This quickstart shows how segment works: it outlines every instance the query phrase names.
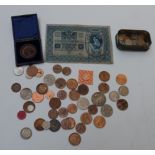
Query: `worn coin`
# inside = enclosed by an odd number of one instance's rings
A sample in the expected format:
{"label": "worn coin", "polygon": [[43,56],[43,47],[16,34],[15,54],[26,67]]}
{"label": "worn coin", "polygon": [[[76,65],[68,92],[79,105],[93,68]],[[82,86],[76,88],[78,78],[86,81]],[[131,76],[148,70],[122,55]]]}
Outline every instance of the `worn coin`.
{"label": "worn coin", "polygon": [[59,117],[64,118],[68,116],[68,112],[67,108],[63,107],[61,107],[60,109],[59,107],[58,114],[59,112]]}
{"label": "worn coin", "polygon": [[25,102],[23,106],[23,110],[27,113],[32,113],[35,109],[35,105],[32,101],[28,101],[26,102]]}
{"label": "worn coin", "polygon": [[84,84],[82,84],[78,86],[78,91],[81,95],[85,95],[88,94],[89,90],[88,86]]}
{"label": "worn coin", "polygon": [[77,112],[77,108],[76,104],[71,103],[71,105],[70,103],[67,107],[69,113],[73,114]]}
{"label": "worn coin", "polygon": [[81,136],[77,133],[73,133],[69,135],[69,143],[74,146],[76,146],[80,144],[81,142]]}
{"label": "worn coin", "polygon": [[39,77],[43,77],[44,73],[43,69],[39,68],[38,69],[38,74],[37,72],[36,77],[41,78]]}
{"label": "worn coin", "polygon": [[84,123],[80,123],[76,124],[76,127],[75,128],[77,132],[81,134],[85,133],[86,129],[86,127]]}
{"label": "worn coin", "polygon": [[81,122],[88,125],[89,124],[92,122],[92,117],[88,112],[84,112],[81,116],[80,118]]}
{"label": "worn coin", "polygon": [[26,70],[27,76],[28,74],[31,78],[32,77],[36,76],[38,72],[38,68],[34,65],[30,65],[32,66],[28,66]]}
{"label": "worn coin", "polygon": [[47,84],[43,83],[41,83],[37,85],[36,90],[38,93],[43,95],[47,93],[48,92],[48,88]]}
{"label": "worn coin", "polygon": [[97,105],[93,104],[94,105],[90,105],[88,108],[88,112],[93,115],[97,114],[98,110]]}
{"label": "worn coin", "polygon": [[89,100],[87,98],[83,97],[81,97],[77,102],[77,107],[82,110],[84,110],[88,109],[88,107],[90,104]]}
{"label": "worn coin", "polygon": [[105,126],[106,122],[105,118],[102,116],[98,115],[97,117],[96,115],[93,121],[93,122],[95,126],[95,127],[99,128],[103,128]]}
{"label": "worn coin", "polygon": [[28,88],[23,88],[20,92],[20,94],[21,98],[25,100],[29,100],[32,96],[32,90]]}
{"label": "worn coin", "polygon": [[41,118],[39,118],[35,120],[34,125],[35,129],[39,131],[45,130],[44,129],[42,126],[42,125],[45,120]]}
{"label": "worn coin", "polygon": [[116,77],[116,82],[121,85],[125,85],[127,83],[127,79],[126,75],[122,74],[118,74]]}
{"label": "worn coin", "polygon": [[69,79],[67,82],[67,87],[72,90],[76,89],[78,85],[78,83],[76,79]]}
{"label": "worn coin", "polygon": [[56,87],[60,89],[62,89],[66,87],[66,80],[62,78],[58,78],[57,80],[56,78],[55,85]]}
{"label": "worn coin", "polygon": [[44,95],[40,94],[37,92],[33,92],[32,95],[32,101],[36,103],[41,103],[44,99]]}
{"label": "worn coin", "polygon": [[51,119],[56,119],[57,118],[59,113],[58,112],[57,110],[51,109],[48,113],[48,117]]}
{"label": "worn coin", "polygon": [[99,78],[100,80],[105,82],[109,81],[110,77],[110,75],[107,71],[103,71],[99,73]]}
{"label": "worn coin", "polygon": [[117,102],[117,101],[120,97],[118,92],[116,91],[112,91],[109,93],[109,97],[111,101],[116,102]]}
{"label": "worn coin", "polygon": [[61,127],[61,126],[60,122],[56,119],[52,119],[50,122],[50,128],[49,129],[53,132],[57,132]]}
{"label": "worn coin", "polygon": [[57,64],[53,66],[53,72],[57,74],[62,72],[62,66],[58,64]]}
{"label": "worn coin", "polygon": [[21,89],[21,85],[18,83],[14,83],[13,85],[12,83],[11,90],[16,93],[20,91]]}
{"label": "worn coin", "polygon": [[128,102],[124,99],[120,99],[117,101],[117,105],[118,109],[123,111],[127,109],[128,107]]}
{"label": "worn coin", "polygon": [[17,114],[17,118],[20,120],[24,120],[26,118],[26,114],[25,111],[19,111]]}
{"label": "worn coin", "polygon": [[120,86],[118,90],[120,95],[125,96],[127,96],[129,94],[129,90],[128,87],[124,86]]}
{"label": "worn coin", "polygon": [[67,92],[64,90],[59,90],[57,93],[57,97],[61,99],[62,100],[66,99],[67,97]]}
{"label": "worn coin", "polygon": [[48,130],[49,129],[51,125],[49,121],[45,121],[42,123],[42,127],[44,130]]}
{"label": "worn coin", "polygon": [[71,117],[68,117],[64,119],[61,121],[61,127],[66,130],[73,129],[74,128],[76,124],[75,119]]}
{"label": "worn coin", "polygon": [[100,92],[96,92],[92,95],[91,99],[93,104],[97,105],[98,106],[103,106],[105,104],[106,100],[106,95],[105,97],[104,93]]}
{"label": "worn coin", "polygon": [[48,92],[43,96],[49,100],[55,96],[55,94],[52,90],[48,90]]}
{"label": "worn coin", "polygon": [[77,101],[80,97],[79,91],[78,93],[76,90],[72,90],[69,92],[69,96],[72,101]]}
{"label": "worn coin", "polygon": [[25,127],[21,130],[20,134],[23,139],[30,139],[32,136],[32,130],[30,128],[26,127]]}
{"label": "worn coin", "polygon": [[104,93],[110,92],[109,91],[110,87],[109,86],[107,83],[100,83],[98,87],[98,90]]}
{"label": "worn coin", "polygon": [[14,73],[16,76],[20,76],[24,74],[24,68],[22,67],[18,67],[14,68]]}
{"label": "worn coin", "polygon": [[71,74],[71,68],[69,67],[65,67],[62,69],[62,73],[67,76]]}
{"label": "worn coin", "polygon": [[113,112],[113,109],[110,105],[106,104],[102,106],[101,109],[101,114],[106,117],[108,117],[112,116]]}
{"label": "worn coin", "polygon": [[59,108],[61,105],[61,100],[59,98],[55,97],[54,97],[50,99],[49,103],[50,107],[54,109],[54,110]]}
{"label": "worn coin", "polygon": [[55,76],[51,74],[46,74],[48,75],[45,75],[43,80],[45,84],[49,85],[47,86],[52,86],[55,82]]}

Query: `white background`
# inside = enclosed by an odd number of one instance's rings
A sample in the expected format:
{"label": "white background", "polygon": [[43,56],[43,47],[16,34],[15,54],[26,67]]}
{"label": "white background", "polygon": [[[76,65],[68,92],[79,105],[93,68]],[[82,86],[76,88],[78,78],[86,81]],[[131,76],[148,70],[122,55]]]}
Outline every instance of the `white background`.
{"label": "white background", "polygon": [[[1,43],[0,50],[1,54],[0,59],[0,69],[1,73],[0,84],[1,91],[0,96],[1,101],[0,114],[0,149],[155,149],[155,119],[154,115],[155,107],[155,101],[154,96],[155,89],[154,85],[155,75],[153,67],[155,62],[155,54],[153,50],[155,44],[153,44],[148,52],[144,53],[123,52],[118,50],[115,45],[115,35],[119,29],[123,28],[138,29],[144,29],[149,31],[151,35],[152,41],[154,43],[154,31],[155,23],[153,17],[155,7],[151,6],[88,6],[34,6],[0,6],[0,37]],[[94,85],[90,87],[90,93],[86,96],[90,99],[93,92],[97,91],[98,84],[100,83],[98,76],[99,72],[103,70],[109,71],[111,75],[111,80],[107,83],[111,86],[111,90],[117,90],[118,86],[115,81],[115,76],[119,73],[125,73],[128,77],[128,81],[127,85],[130,89],[130,93],[128,97],[126,97],[129,103],[128,111],[122,112],[117,109],[115,104],[110,101],[107,95],[107,102],[114,108],[114,113],[112,117],[107,119],[107,123],[104,129],[98,129],[91,125],[87,126],[87,132],[80,137],[82,137],[82,141],[80,145],[76,147],[71,146],[68,142],[68,135],[75,131],[65,131],[61,129],[59,132],[55,133],[48,131],[39,132],[34,129],[33,123],[36,118],[41,117],[48,119],[47,113],[50,108],[47,100],[41,104],[36,105],[36,109],[34,113],[28,115],[25,121],[19,121],[16,117],[17,112],[22,109],[22,106],[24,102],[19,96],[19,94],[12,93],[10,89],[13,82],[20,82],[23,87],[29,87],[33,90],[35,90],[35,86],[43,80],[41,79],[26,80],[24,76],[18,77],[14,76],[13,71],[15,64],[12,30],[10,17],[13,15],[29,14],[31,13],[37,13],[39,18],[43,49],[45,52],[45,36],[46,24],[71,24],[94,25],[111,25],[111,30],[113,47],[114,63],[113,65],[69,64],[62,64],[62,66],[70,66],[72,69],[72,75],[65,78],[67,79],[72,77],[77,78],[79,69],[88,69],[94,71]],[[26,141],[20,138],[20,129],[26,126],[29,127],[33,130],[33,135],[31,139]],[[47,63],[36,66],[43,68],[46,73],[52,73],[52,68],[53,64]],[[81,111],[74,115],[78,123]],[[71,102],[68,98],[62,105],[65,106]],[[54,86],[50,89],[57,91]],[[62,73],[61,75],[56,75],[56,77],[62,77]]]}

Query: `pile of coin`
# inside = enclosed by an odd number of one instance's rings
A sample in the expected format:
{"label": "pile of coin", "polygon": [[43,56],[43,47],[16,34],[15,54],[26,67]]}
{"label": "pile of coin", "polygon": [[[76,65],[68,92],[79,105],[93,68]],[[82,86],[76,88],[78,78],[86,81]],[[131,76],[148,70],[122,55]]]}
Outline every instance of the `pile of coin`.
{"label": "pile of coin", "polygon": [[[36,108],[37,104],[43,102],[46,97],[50,108],[47,114],[50,120],[46,120],[43,118],[37,118],[34,122],[34,127],[37,131],[41,131],[48,130],[52,132],[56,132],[61,129],[65,130],[76,130],[70,134],[68,138],[70,144],[74,146],[79,145],[81,141],[81,134],[85,133],[88,125],[93,123],[96,128],[101,128],[105,127],[106,123],[106,117],[110,117],[113,113],[113,109],[111,105],[106,103],[107,101],[106,94],[110,93],[109,94],[109,97],[112,102],[116,102],[117,107],[121,110],[126,110],[128,107],[128,102],[124,99],[120,99],[120,95],[123,96],[127,96],[129,92],[128,88],[124,85],[127,83],[127,77],[122,74],[117,75],[116,81],[120,86],[117,91],[112,91],[109,93],[110,88],[108,82],[110,79],[110,74],[106,71],[101,71],[99,74],[99,79],[101,82],[98,86],[98,91],[92,93],[91,100],[85,96],[89,93],[89,88],[88,84],[92,84],[92,80],[91,82],[81,83],[76,80],[76,78],[71,78],[67,80],[65,78],[61,77],[56,78],[54,74],[62,73],[63,75],[68,76],[71,74],[71,67],[63,67],[59,64],[53,65],[53,73],[51,73],[44,75],[44,71],[40,68],[38,68],[34,65],[26,67],[26,72],[25,74],[28,79],[32,79],[34,77],[43,77],[43,81],[37,84],[36,88],[33,92],[29,87],[22,88],[22,85],[20,83],[16,82],[11,86],[11,90],[15,93],[19,93],[20,97],[25,101],[23,105],[23,109],[17,113],[17,118],[21,120],[25,119],[27,114],[34,112]],[[31,129],[25,126],[20,133],[21,137],[25,139],[29,139],[32,135]],[[24,68],[20,67],[14,70],[15,75],[19,76],[24,74]],[[80,122],[76,122],[76,119],[72,115],[76,113],[79,110],[84,111],[80,116]],[[71,101],[65,108],[62,103],[68,96]],[[91,71],[82,71],[82,75],[93,75]],[[58,91],[56,92],[50,89],[54,84]],[[66,86],[69,91],[66,91]],[[85,77],[84,80],[89,79]],[[91,76],[91,80],[93,79]]]}

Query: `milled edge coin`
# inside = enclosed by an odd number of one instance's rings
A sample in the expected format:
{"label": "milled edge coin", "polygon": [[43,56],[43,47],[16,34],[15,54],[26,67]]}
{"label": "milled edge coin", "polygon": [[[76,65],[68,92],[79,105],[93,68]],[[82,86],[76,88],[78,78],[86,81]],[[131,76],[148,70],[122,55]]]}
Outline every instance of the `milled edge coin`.
{"label": "milled edge coin", "polygon": [[32,136],[32,130],[30,129],[31,128],[25,127],[22,129],[21,130],[20,134],[23,139],[30,139]]}
{"label": "milled edge coin", "polygon": [[76,146],[80,144],[81,142],[81,136],[77,133],[73,133],[69,135],[69,143],[74,146]]}
{"label": "milled edge coin", "polygon": [[24,74],[24,68],[22,67],[18,67],[14,68],[14,73],[16,76],[20,76]]}

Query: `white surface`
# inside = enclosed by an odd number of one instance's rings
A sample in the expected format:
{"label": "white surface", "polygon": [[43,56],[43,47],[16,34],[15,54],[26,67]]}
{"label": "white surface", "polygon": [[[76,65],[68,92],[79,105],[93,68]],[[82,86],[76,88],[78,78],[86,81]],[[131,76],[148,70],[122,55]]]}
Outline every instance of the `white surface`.
{"label": "white surface", "polygon": [[[155,119],[154,115],[155,107],[155,74],[154,70],[155,58],[154,46],[155,36],[155,22],[153,16],[155,13],[155,7],[137,6],[136,7],[130,6],[109,6],[93,6],[89,7],[75,6],[66,7],[60,6],[59,7],[55,6],[10,6],[6,7],[1,5],[0,10],[0,37],[1,43],[0,50],[1,54],[0,59],[0,69],[1,73],[0,84],[1,91],[0,96],[1,103],[0,112],[0,149],[155,149]],[[15,64],[11,22],[10,18],[12,15],[29,14],[32,13],[37,13],[39,18],[43,49],[45,49],[45,32],[46,24],[63,24],[110,25],[111,27],[114,61],[114,65],[63,64],[63,66],[71,66],[73,71],[71,76],[66,78],[77,77],[79,69],[89,69],[94,70],[94,85],[90,87],[90,93],[88,96],[90,99],[91,94],[96,91],[99,83],[98,77],[98,73],[103,70],[108,70],[111,74],[111,79],[109,83],[111,87],[111,90],[116,90],[118,86],[115,81],[115,76],[119,73],[125,73],[128,77],[128,86],[130,90],[130,94],[126,98],[129,103],[128,111],[122,112],[117,109],[115,104],[108,99],[107,101],[114,109],[114,113],[112,117],[107,119],[107,123],[105,129],[97,129],[92,125],[88,126],[85,134],[81,135],[82,141],[80,145],[76,147],[71,146],[68,142],[68,134],[74,131],[67,131],[61,130],[57,133],[53,133],[49,131],[38,132],[33,127],[33,123],[36,118],[41,117],[48,119],[47,114],[49,106],[47,101],[41,104],[38,104],[34,113],[27,115],[26,120],[22,121],[17,120],[16,113],[21,110],[24,102],[19,96],[19,94],[12,93],[10,89],[11,84],[15,82],[20,82],[24,88],[26,86],[35,90],[35,85],[42,81],[38,79],[27,80],[24,76],[17,77],[13,75],[13,71]],[[117,49],[115,45],[115,35],[120,28],[144,29],[150,32],[153,44],[148,52],[144,53],[140,53],[122,52]],[[32,128],[33,134],[32,138],[29,140],[22,140],[19,134],[21,128],[26,126]],[[52,64],[48,63],[37,65],[45,70],[45,73],[50,73],[51,71]],[[78,122],[81,111],[75,115],[77,122]],[[62,105],[66,105],[71,102],[67,100]]]}

